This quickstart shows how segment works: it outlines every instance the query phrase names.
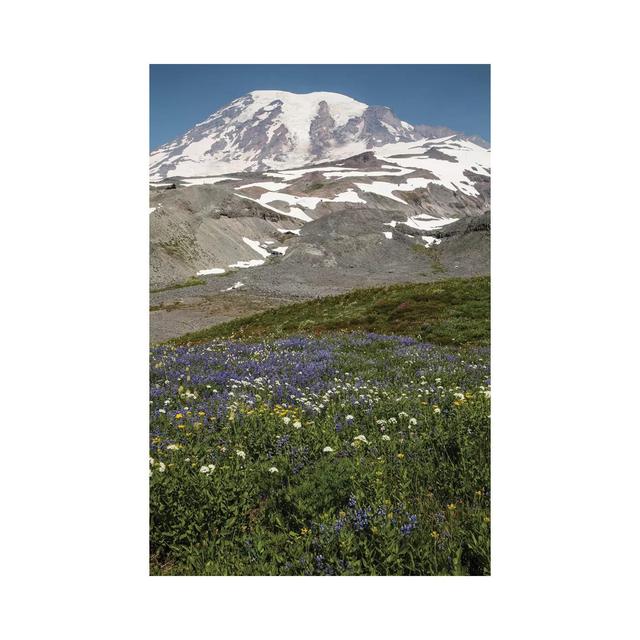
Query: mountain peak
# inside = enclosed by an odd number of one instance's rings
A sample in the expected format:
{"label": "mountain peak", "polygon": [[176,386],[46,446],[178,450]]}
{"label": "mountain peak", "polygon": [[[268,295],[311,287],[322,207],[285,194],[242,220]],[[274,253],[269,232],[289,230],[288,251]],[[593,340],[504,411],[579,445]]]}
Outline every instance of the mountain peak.
{"label": "mountain peak", "polygon": [[287,99],[304,98],[317,101],[325,100],[330,101],[343,101],[356,102],[354,99],[344,94],[333,92],[315,91],[317,92],[299,93],[281,90],[272,89],[268,90],[254,90],[246,94],[258,99],[272,97],[275,99]]}
{"label": "mountain peak", "polygon": [[236,99],[187,131],[183,136],[152,151],[150,158],[150,172],[154,180],[177,176],[190,177],[297,167],[313,162],[346,158],[386,144],[416,141],[425,137],[417,128],[401,120],[387,107],[371,106],[339,93],[321,91],[306,93],[295,93],[281,90],[267,89],[253,91]]}

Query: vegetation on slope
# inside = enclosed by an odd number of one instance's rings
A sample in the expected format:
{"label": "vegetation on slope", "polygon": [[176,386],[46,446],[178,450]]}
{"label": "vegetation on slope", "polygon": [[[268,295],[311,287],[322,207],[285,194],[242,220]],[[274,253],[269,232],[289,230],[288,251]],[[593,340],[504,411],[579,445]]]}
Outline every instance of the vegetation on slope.
{"label": "vegetation on slope", "polygon": [[164,291],[195,286],[206,284],[206,280],[196,277],[192,277],[182,282],[170,285],[164,287],[151,290],[151,293],[158,293]]}
{"label": "vegetation on slope", "polygon": [[465,279],[455,278],[432,283],[406,284],[356,290],[339,296],[328,297],[281,307],[214,326],[173,340],[174,344],[198,343],[216,339],[230,338],[251,340],[298,334],[320,334],[342,330],[413,336],[432,343],[443,345],[488,345],[490,336],[490,278],[485,276]]}
{"label": "vegetation on slope", "polygon": [[257,341],[216,341],[208,345],[162,345],[152,350],[150,376],[150,572],[164,575],[486,575],[490,573],[490,374],[487,348],[438,347],[406,336],[384,336],[366,332]]}

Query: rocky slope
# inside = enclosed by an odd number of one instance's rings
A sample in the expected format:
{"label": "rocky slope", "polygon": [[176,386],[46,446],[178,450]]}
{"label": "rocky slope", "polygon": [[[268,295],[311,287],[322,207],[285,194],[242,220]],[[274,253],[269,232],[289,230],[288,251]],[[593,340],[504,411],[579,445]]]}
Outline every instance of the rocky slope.
{"label": "rocky slope", "polygon": [[[490,209],[490,186],[489,151],[467,140],[448,136],[440,139],[388,144],[343,160],[311,164],[304,167],[277,171],[237,173],[225,176],[173,179],[151,189],[151,283],[156,287],[183,280],[194,275],[214,275],[254,268],[279,260],[286,261],[297,246],[303,244],[313,221],[352,210],[369,213],[362,216],[358,228],[352,230],[354,244],[369,234],[386,241],[410,240],[427,248],[443,243],[433,232],[461,218],[481,215]],[[316,251],[325,251],[320,241]]]}

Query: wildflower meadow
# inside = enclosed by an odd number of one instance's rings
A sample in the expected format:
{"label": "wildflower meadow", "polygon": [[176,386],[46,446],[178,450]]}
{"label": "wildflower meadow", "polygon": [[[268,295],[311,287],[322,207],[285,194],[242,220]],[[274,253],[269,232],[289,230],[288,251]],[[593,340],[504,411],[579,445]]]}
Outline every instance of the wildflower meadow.
{"label": "wildflower meadow", "polygon": [[151,353],[150,439],[149,443],[151,573],[181,575],[487,575],[490,571],[490,393],[489,353],[486,347],[439,347],[414,337],[343,332],[312,337],[299,336],[250,342],[220,340],[199,344],[156,346]]}

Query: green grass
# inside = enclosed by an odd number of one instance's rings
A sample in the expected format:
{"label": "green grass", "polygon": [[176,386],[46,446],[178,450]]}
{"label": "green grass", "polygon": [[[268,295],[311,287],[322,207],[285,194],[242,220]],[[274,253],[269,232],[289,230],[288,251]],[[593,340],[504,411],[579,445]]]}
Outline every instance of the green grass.
{"label": "green grass", "polygon": [[428,247],[421,244],[415,244],[411,246],[413,251],[428,258],[433,273],[441,274],[447,272],[440,260],[440,253],[436,246]]}
{"label": "green grass", "polygon": [[304,333],[319,334],[343,330],[414,336],[426,341],[442,345],[488,345],[490,337],[490,278],[483,276],[465,279],[457,278],[423,284],[405,284],[357,290],[338,296],[321,298],[311,301],[280,307],[247,317],[238,319],[179,337],[170,342],[174,344],[199,343],[214,339],[231,338],[252,340]]}
{"label": "green grass", "polygon": [[191,277],[185,281],[180,283],[173,284],[168,286],[151,290],[151,293],[156,293],[164,291],[195,286],[206,284],[206,282],[203,278]]}
{"label": "green grass", "polygon": [[486,348],[438,347],[409,338],[356,333],[247,342],[217,340],[207,345],[162,345],[151,350],[150,375],[150,572],[155,575],[489,575],[491,570],[490,545],[490,384],[489,355]]}

